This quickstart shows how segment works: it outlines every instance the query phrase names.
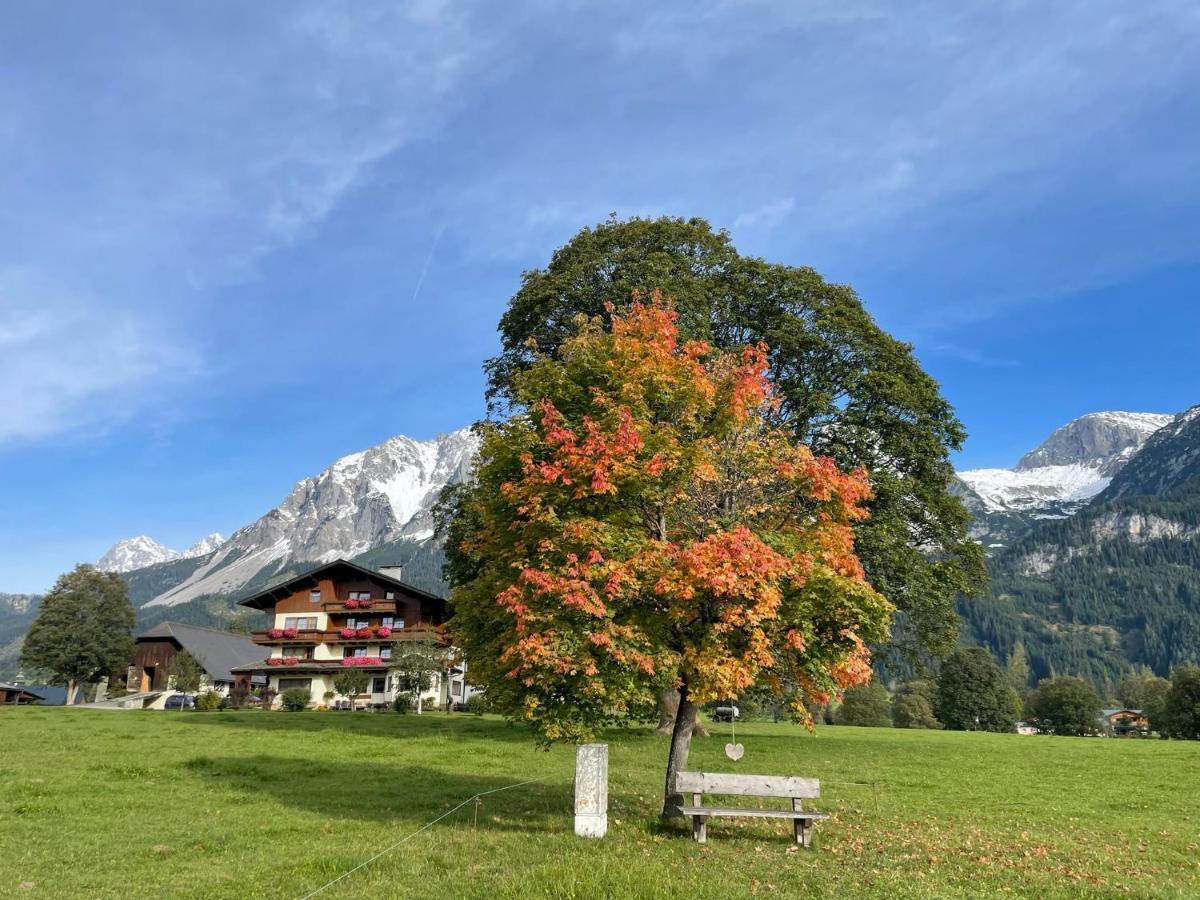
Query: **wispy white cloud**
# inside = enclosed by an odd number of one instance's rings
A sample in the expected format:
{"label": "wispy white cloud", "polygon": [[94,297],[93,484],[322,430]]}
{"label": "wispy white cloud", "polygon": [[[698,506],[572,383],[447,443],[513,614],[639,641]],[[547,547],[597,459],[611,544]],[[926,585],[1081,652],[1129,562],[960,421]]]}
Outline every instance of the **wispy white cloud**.
{"label": "wispy white cloud", "polygon": [[0,273],[0,443],[20,439],[40,439],[65,431],[102,429],[117,424],[141,410],[151,395],[169,394],[172,386],[199,373],[202,363],[197,350],[183,337],[116,304],[101,305],[92,298],[79,296],[48,278],[32,271],[9,269]]}
{"label": "wispy white cloud", "polygon": [[778,226],[791,214],[795,207],[795,202],[793,198],[789,197],[770,202],[754,210],[738,214],[733,221],[734,228],[747,227],[759,227],[772,228]]}

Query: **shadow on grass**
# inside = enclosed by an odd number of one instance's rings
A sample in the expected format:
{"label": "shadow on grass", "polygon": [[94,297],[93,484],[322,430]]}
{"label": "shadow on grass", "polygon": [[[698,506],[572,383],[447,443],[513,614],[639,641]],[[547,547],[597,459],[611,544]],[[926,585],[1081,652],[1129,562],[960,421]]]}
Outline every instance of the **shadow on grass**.
{"label": "shadow on grass", "polygon": [[[539,772],[500,777],[455,773],[422,766],[385,764],[374,760],[321,760],[260,754],[246,757],[192,757],[179,767],[211,788],[268,797],[283,806],[321,815],[395,823],[400,819],[416,826],[436,818],[467,799],[540,776]],[[559,777],[482,796],[478,823],[487,829],[529,832],[559,832],[568,827],[573,808],[572,789],[568,776],[565,782]],[[439,824],[445,827],[475,821],[475,803],[469,803]]]}

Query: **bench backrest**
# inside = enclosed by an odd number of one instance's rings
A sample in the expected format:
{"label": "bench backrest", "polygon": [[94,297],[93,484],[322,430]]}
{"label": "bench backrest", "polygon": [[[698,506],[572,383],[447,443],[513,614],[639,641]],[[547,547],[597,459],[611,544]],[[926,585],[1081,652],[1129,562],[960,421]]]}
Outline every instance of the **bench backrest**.
{"label": "bench backrest", "polygon": [[677,793],[738,795],[767,797],[818,798],[820,794],[818,779],[797,777],[723,773],[688,772],[684,771],[676,774],[675,789]]}

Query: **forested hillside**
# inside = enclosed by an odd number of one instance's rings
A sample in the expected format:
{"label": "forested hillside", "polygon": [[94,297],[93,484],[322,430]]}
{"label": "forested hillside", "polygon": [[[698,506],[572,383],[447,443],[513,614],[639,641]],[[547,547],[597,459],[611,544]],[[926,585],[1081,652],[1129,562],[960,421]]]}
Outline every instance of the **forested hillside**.
{"label": "forested hillside", "polygon": [[1200,662],[1200,479],[1191,479],[1153,496],[1132,494],[1093,504],[1069,519],[1044,523],[991,561],[992,585],[987,598],[960,602],[965,639],[987,645],[1004,661],[1018,641],[1026,646],[1034,680],[1054,674],[1079,674],[1104,687],[1132,666],[1146,666],[1165,676],[1175,664]]}

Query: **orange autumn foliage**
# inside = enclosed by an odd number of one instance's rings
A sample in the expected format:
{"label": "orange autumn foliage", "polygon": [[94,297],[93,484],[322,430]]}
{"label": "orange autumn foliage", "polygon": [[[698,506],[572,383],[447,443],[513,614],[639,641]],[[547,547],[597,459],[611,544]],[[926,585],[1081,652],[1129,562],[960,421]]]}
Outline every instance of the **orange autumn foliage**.
{"label": "orange autumn foliage", "polygon": [[580,319],[577,334],[518,378],[517,395],[526,411],[486,430],[472,486],[461,513],[471,525],[461,549],[476,562],[477,576],[453,591],[455,635],[494,708],[530,723],[546,741],[584,739],[605,723],[640,714],[656,689],[685,683],[693,700],[734,699],[753,685],[768,685],[803,718],[806,706],[870,678],[869,643],[885,638],[892,607],[867,584],[855,553],[852,524],[863,518],[871,490],[863,472],[844,473],[771,423],[777,400],[768,372],[768,348],[760,344],[724,354],[697,340],[679,343],[674,310],[656,294],[602,320]]}

